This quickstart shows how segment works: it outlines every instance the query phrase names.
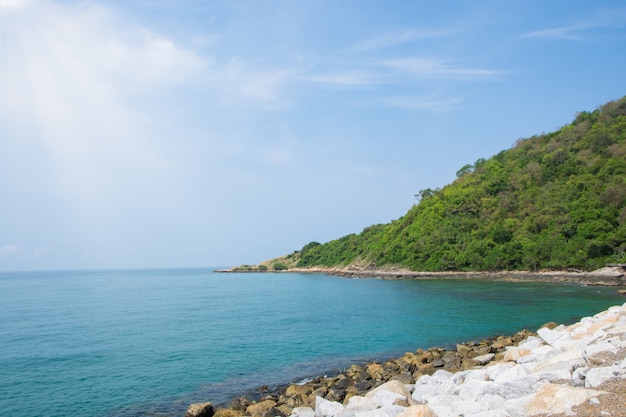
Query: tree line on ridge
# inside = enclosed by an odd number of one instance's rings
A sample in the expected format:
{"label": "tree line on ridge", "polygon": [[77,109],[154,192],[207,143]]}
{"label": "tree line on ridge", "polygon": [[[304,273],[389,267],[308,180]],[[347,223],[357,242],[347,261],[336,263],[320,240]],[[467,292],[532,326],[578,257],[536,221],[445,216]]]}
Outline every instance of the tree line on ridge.
{"label": "tree line on ridge", "polygon": [[514,146],[487,159],[480,159],[459,169],[456,180],[442,188],[420,190],[416,196],[420,199],[404,216],[387,224],[367,226],[361,233],[348,235],[325,243],[311,242],[283,259],[285,263],[300,267],[342,267],[353,264],[379,267],[394,266],[420,271],[481,271],[559,269],[572,268],[590,270],[612,263],[624,263],[626,259],[626,97],[606,104],[591,112],[579,112],[573,122],[556,131],[518,140]]}

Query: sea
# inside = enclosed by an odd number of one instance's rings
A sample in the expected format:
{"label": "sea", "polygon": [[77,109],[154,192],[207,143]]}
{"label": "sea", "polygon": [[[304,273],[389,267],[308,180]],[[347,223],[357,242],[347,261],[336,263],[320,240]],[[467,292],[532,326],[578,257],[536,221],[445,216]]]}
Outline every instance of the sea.
{"label": "sea", "polygon": [[352,279],[316,274],[280,273],[216,273],[214,268],[188,269],[52,271],[0,273],[0,416],[101,416],[141,416],[182,417],[189,404],[210,401],[217,405],[229,403],[231,399],[258,390],[262,385],[275,386],[341,370],[354,363],[388,359],[419,348],[446,346],[526,329],[535,330],[546,322],[571,323],[626,301],[614,288],[532,282],[506,282],[486,280],[404,280]]}

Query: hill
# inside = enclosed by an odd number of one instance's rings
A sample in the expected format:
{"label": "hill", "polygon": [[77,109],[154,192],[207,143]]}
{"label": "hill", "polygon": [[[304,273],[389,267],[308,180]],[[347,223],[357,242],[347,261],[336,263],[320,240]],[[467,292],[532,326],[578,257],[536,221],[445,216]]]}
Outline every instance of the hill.
{"label": "hill", "polygon": [[561,269],[573,268],[587,270],[599,268],[608,263],[622,263],[626,261],[626,97],[606,104],[591,112],[580,112],[572,123],[556,131],[520,140],[513,147],[487,159],[480,159],[459,169],[456,180],[441,189],[425,189],[418,192],[419,203],[410,208],[404,216],[387,224],[371,225],[358,234],[351,234],[323,244],[311,242],[289,255],[264,263],[284,267],[342,267],[353,265],[377,267],[399,267],[419,271],[483,271]]}

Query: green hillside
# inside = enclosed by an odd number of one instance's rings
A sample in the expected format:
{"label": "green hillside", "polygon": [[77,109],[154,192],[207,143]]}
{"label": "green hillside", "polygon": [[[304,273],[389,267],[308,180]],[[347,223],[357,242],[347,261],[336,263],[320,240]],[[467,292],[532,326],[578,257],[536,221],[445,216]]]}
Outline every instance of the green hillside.
{"label": "green hillside", "polygon": [[285,258],[285,262],[301,267],[362,265],[402,267],[420,271],[474,270],[479,271],[557,269],[573,268],[589,270],[611,263],[626,262],[626,97],[609,103],[592,112],[580,112],[572,123],[555,132],[531,137],[517,142],[514,147],[487,159],[480,159],[461,168],[455,181],[441,189],[419,191],[420,201],[402,217],[388,224],[368,226],[359,234],[351,234],[323,244],[312,242]]}

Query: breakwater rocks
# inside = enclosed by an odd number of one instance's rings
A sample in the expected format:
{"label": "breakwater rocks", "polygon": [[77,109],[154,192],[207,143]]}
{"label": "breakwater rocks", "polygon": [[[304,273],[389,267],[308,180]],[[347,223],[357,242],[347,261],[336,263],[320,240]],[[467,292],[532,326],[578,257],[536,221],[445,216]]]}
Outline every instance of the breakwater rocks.
{"label": "breakwater rocks", "polygon": [[390,381],[395,381],[400,384],[411,384],[424,375],[432,375],[437,371],[456,372],[469,369],[503,358],[507,347],[514,346],[535,333],[524,330],[510,336],[502,336],[477,342],[457,344],[456,349],[434,348],[405,353],[402,357],[390,359],[386,361],[374,361],[364,364],[354,364],[342,371],[334,372],[332,376],[326,375],[301,382],[272,389],[265,386],[259,388],[257,393],[232,400],[229,408],[216,409],[214,417],[238,417],[242,416],[263,417],[283,417],[291,415],[294,409],[301,407],[309,407],[314,408],[318,397],[330,401],[343,403],[356,396],[363,396],[372,390]]}
{"label": "breakwater rocks", "polygon": [[255,401],[244,397],[234,400],[230,407],[210,411],[214,417],[420,417],[522,417],[560,414],[569,415],[626,416],[626,303],[568,326],[553,323],[540,328],[536,334],[524,330],[510,337],[500,337],[476,343],[458,344],[455,350],[436,348],[407,353],[400,358],[352,366],[335,376],[317,378],[306,383],[289,385],[272,392],[263,393]]}

